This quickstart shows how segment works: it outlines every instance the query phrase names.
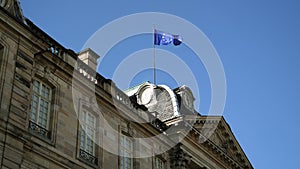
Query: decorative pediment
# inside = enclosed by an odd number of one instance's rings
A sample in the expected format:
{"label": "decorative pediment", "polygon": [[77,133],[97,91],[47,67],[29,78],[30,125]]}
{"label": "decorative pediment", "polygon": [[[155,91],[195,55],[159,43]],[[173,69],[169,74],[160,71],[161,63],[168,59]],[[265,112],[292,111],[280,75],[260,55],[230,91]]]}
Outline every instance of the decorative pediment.
{"label": "decorative pediment", "polygon": [[219,116],[198,116],[194,124],[194,130],[190,132],[190,136],[194,138],[196,141],[214,154],[219,158],[236,168],[242,168],[244,169],[249,168],[253,168],[250,163],[235,137],[230,128],[223,117]]}
{"label": "decorative pediment", "polygon": [[24,23],[25,23],[25,21],[22,10],[20,4],[19,0],[0,0],[0,6],[3,8],[16,18]]}
{"label": "decorative pediment", "polygon": [[180,115],[179,113],[178,100],[176,95],[173,90],[171,90],[168,86],[164,85],[155,85],[148,82],[146,82],[134,87],[125,91],[124,91],[129,97],[134,98],[135,101],[140,105],[147,107],[149,112],[157,114],[156,115],[156,117],[162,121],[164,121]]}

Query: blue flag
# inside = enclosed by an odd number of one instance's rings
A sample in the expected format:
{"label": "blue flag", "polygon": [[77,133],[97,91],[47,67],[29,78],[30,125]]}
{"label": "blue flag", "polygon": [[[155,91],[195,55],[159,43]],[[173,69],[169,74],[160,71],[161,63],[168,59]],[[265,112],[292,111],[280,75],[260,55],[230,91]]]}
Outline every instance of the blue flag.
{"label": "blue flag", "polygon": [[182,40],[180,36],[178,35],[174,35],[160,31],[156,30],[154,30],[154,45],[168,45],[172,43],[173,43],[173,45],[177,46],[181,44],[182,42]]}

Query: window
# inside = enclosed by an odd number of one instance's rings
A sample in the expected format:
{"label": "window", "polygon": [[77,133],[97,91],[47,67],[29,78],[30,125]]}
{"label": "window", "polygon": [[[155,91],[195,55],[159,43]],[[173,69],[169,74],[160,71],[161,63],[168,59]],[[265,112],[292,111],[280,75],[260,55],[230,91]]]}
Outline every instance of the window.
{"label": "window", "polygon": [[85,111],[83,111],[81,117],[81,134],[80,149],[81,149],[92,155],[94,155],[95,149],[94,145],[95,135],[95,129],[96,125],[95,118],[92,114],[88,113]]}
{"label": "window", "polygon": [[155,160],[154,169],[165,169],[165,166],[164,162],[161,158],[155,157]]}
{"label": "window", "polygon": [[44,137],[48,138],[50,137],[49,130],[50,109],[51,103],[51,88],[45,84],[37,80],[33,80],[33,91],[31,104],[30,115],[30,119],[29,128],[35,132],[36,133]]}
{"label": "window", "polygon": [[81,115],[80,122],[81,129],[80,140],[80,149],[79,154],[80,158],[94,165],[97,165],[98,162],[96,157],[95,156],[95,149],[96,129],[96,119],[94,115],[86,111],[83,111]]}
{"label": "window", "polygon": [[133,167],[133,144],[132,140],[128,137],[124,135],[121,135],[120,140],[120,169],[132,169]]}

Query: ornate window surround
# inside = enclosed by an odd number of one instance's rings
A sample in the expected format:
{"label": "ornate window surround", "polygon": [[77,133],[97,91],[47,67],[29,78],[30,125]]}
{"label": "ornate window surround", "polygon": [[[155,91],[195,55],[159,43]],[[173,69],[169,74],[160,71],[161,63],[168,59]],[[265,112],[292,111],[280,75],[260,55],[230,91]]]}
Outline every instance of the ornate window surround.
{"label": "ornate window surround", "polygon": [[[27,124],[29,132],[36,137],[54,146],[56,141],[57,122],[58,114],[58,110],[60,91],[60,86],[56,78],[55,80],[55,75],[51,72],[54,72],[53,68],[49,66],[44,67],[39,61],[35,61],[33,64],[33,76],[30,87],[30,109],[28,109],[27,114],[27,119],[28,124]],[[50,110],[48,119],[49,119],[47,126],[47,129],[44,128],[36,124],[31,122],[30,117],[31,105],[32,101],[32,97],[34,93],[33,88],[33,84],[35,80],[40,82],[44,84],[50,88],[51,90]],[[20,52],[23,54],[27,55],[26,53],[22,51],[18,51],[18,53]],[[48,132],[48,134],[43,136],[44,132]]]}
{"label": "ornate window surround", "polygon": [[[5,77],[4,79],[5,72],[4,70],[6,69],[6,65],[3,64],[7,61],[8,54],[7,53],[7,48],[5,44],[6,43],[2,43],[4,42],[0,39],[0,58],[1,56],[0,61],[0,84],[4,84],[4,81]],[[3,92],[2,91],[4,86],[1,86],[0,89],[0,101],[2,100],[2,96]],[[3,75],[3,79],[2,77]]]}
{"label": "ornate window surround", "polygon": [[[13,48],[7,41],[8,36],[3,33],[0,37],[0,44],[2,56],[0,56],[1,57],[0,62],[0,84],[4,84],[6,76],[7,66],[8,66],[9,58],[11,52],[15,52]],[[3,98],[2,99],[3,95],[4,85],[2,86],[0,86],[0,102],[2,102]],[[4,110],[7,111],[9,110]],[[5,112],[0,112],[3,113]]]}
{"label": "ornate window surround", "polygon": [[[50,122],[52,99],[52,88],[48,85],[42,81],[35,78],[32,82],[31,103],[29,113],[29,129],[32,133],[37,134],[41,137],[43,137],[46,139],[51,139],[50,134],[51,130],[50,126],[51,122]],[[43,119],[39,118],[42,116]]]}

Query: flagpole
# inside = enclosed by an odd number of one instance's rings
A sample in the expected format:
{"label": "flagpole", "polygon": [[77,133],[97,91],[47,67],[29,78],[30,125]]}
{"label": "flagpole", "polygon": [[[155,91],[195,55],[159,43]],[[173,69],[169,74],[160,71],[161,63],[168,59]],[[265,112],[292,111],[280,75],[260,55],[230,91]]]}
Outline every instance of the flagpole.
{"label": "flagpole", "polygon": [[155,34],[155,26],[154,24],[153,35],[153,50],[154,48],[153,55],[153,64],[154,68],[153,71],[153,75],[154,85],[156,85],[156,52],[155,41],[154,43],[155,39],[155,36],[154,38]]}

